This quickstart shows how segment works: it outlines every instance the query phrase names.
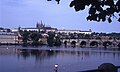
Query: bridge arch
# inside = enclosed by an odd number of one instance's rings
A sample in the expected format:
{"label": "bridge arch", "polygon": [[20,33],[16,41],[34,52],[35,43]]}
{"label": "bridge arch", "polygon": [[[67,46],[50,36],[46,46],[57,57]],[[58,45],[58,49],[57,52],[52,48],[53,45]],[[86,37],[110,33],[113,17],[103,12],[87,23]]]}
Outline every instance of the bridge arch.
{"label": "bridge arch", "polygon": [[106,42],[103,42],[103,46],[106,48],[112,45],[112,42],[108,41],[104,41]]}
{"label": "bridge arch", "polygon": [[119,42],[117,46],[118,46],[119,49],[120,47],[120,43]]}
{"label": "bridge arch", "polygon": [[63,42],[66,47],[68,45],[68,41],[65,41]]}
{"label": "bridge arch", "polygon": [[90,43],[90,47],[98,47],[98,42],[97,41],[93,41]]}
{"label": "bridge arch", "polygon": [[85,47],[87,43],[86,41],[81,41],[80,46],[81,47]]}
{"label": "bridge arch", "polygon": [[76,41],[72,41],[71,44],[72,46],[76,46]]}

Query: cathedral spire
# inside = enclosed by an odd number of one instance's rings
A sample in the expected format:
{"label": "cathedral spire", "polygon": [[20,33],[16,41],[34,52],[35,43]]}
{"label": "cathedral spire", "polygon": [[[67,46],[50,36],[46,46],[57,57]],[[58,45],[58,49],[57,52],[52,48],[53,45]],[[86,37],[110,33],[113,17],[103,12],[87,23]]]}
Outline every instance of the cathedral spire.
{"label": "cathedral spire", "polygon": [[45,27],[45,22],[43,26]]}
{"label": "cathedral spire", "polygon": [[44,25],[41,19],[41,23],[39,22],[37,22],[36,28],[44,28],[45,27],[45,23]]}
{"label": "cathedral spire", "polygon": [[42,20],[41,21],[41,25],[43,25]]}
{"label": "cathedral spire", "polygon": [[40,26],[39,22],[37,22],[36,27],[37,28],[39,28],[39,24]]}

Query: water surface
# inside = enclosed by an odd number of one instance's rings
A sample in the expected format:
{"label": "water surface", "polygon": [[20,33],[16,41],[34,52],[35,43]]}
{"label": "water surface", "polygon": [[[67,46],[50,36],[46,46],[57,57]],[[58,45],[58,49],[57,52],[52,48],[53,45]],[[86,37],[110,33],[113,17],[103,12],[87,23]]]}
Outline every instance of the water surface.
{"label": "water surface", "polygon": [[112,49],[94,48],[83,48],[75,47],[77,48],[67,47],[68,48],[62,47],[49,47],[45,46],[41,47],[34,48],[36,47],[26,47],[26,48],[19,46],[0,46],[0,72],[54,72],[54,65],[56,64],[60,65],[58,67],[58,72],[74,72],[79,71],[92,69],[96,69],[100,64],[105,63],[112,63],[117,66],[119,65],[120,67],[120,51],[116,49]]}

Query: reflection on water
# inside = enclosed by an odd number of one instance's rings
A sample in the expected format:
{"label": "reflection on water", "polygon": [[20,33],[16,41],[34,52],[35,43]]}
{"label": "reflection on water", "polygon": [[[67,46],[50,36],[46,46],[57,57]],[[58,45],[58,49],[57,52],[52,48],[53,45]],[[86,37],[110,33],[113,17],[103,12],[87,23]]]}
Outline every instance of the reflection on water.
{"label": "reflection on water", "polygon": [[100,64],[105,63],[113,63],[115,65],[119,65],[120,67],[120,52],[119,50],[109,49],[103,50],[105,49],[89,48],[63,48],[65,47],[55,48],[44,47],[38,48],[21,48],[23,47],[18,48],[14,48],[14,47],[9,48],[5,47],[7,48],[0,48],[0,72],[54,72],[54,64],[58,64],[59,65],[58,70],[60,72],[74,72],[84,70],[93,69],[97,68]]}

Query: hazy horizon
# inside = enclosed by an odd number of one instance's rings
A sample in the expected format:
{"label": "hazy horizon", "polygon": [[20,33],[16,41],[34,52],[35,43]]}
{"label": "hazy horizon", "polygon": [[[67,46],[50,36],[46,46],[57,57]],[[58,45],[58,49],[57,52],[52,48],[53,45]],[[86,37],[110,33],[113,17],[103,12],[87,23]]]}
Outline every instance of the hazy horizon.
{"label": "hazy horizon", "polygon": [[118,22],[114,17],[112,23],[104,22],[87,21],[86,18],[87,15],[88,17],[88,7],[86,10],[78,12],[74,12],[76,11],[74,9],[69,7],[69,5],[72,0],[67,0],[61,1],[59,5],[55,2],[57,1],[52,1],[50,2],[46,0],[42,1],[44,0],[1,0],[0,3],[0,27],[9,28],[18,28],[19,26],[23,28],[24,27],[36,27],[36,23],[41,21],[47,25],[60,29],[65,28],[63,29],[83,30],[87,30],[92,29],[93,32],[120,32],[120,22]]}

